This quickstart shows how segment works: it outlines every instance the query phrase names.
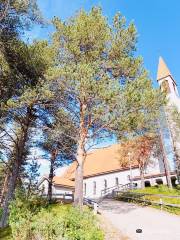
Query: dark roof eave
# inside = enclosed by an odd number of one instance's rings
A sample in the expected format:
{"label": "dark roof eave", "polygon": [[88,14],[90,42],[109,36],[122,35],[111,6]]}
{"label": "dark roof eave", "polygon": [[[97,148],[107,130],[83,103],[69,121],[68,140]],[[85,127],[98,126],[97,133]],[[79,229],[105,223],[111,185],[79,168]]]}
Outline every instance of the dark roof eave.
{"label": "dark roof eave", "polygon": [[173,77],[172,78],[172,74],[171,76],[170,74],[166,76],[161,78],[157,79],[157,82],[168,77],[171,77],[176,86],[177,86],[177,84]]}
{"label": "dark roof eave", "polygon": [[[145,174],[144,179],[154,178],[158,177],[162,177],[166,176],[166,173],[165,172],[161,173],[148,175],[146,175]],[[140,176],[136,176],[135,178],[134,176],[132,180],[134,181],[141,180],[141,177]],[[170,172],[171,177],[172,176],[175,176],[176,174],[176,172]]]}

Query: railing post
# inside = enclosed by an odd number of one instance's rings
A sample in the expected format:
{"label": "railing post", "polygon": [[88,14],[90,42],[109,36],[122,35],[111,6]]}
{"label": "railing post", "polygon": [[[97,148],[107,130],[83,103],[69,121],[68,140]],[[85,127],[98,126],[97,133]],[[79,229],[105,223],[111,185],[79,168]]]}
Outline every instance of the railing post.
{"label": "railing post", "polygon": [[95,216],[98,212],[98,205],[95,201],[94,203],[93,208],[94,212],[93,210],[94,214]]}
{"label": "railing post", "polygon": [[163,208],[163,202],[161,198],[160,199],[160,203],[161,211]]}

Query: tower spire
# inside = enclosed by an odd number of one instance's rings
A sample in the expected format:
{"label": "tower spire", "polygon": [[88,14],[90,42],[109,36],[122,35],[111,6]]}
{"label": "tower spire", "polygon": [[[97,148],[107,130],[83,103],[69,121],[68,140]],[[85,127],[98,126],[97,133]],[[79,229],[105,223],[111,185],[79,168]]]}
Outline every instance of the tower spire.
{"label": "tower spire", "polygon": [[159,59],[159,61],[157,75],[157,81],[158,81],[169,76],[171,76],[171,78],[173,78],[170,71],[165,62],[163,58],[160,56]]}

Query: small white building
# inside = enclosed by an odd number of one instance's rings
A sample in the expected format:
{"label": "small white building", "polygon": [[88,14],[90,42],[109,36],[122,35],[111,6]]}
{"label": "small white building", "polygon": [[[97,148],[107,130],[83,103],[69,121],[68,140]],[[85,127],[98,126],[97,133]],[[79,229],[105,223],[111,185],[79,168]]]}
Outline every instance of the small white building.
{"label": "small white building", "polygon": [[[55,176],[53,179],[52,193],[52,197],[54,198],[61,199],[71,199],[74,192],[74,181],[72,181],[67,178],[66,178]],[[38,190],[39,188],[40,192],[43,196],[47,196],[48,194],[48,186],[49,182],[48,181],[48,177],[44,176],[41,179],[40,178]]]}

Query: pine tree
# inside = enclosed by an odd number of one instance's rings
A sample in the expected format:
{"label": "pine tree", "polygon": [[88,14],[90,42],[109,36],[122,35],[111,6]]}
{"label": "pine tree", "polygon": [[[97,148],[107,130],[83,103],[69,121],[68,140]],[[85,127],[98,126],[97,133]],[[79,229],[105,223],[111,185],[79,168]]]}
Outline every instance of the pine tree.
{"label": "pine tree", "polygon": [[[45,40],[41,42],[36,42],[29,46],[25,46],[26,51],[23,52],[23,54],[27,54],[25,59],[27,60],[26,64],[29,63],[29,56],[31,56],[30,61],[31,64],[28,67],[29,71],[26,71],[23,76],[24,80],[28,79],[26,86],[21,94],[14,95],[14,97],[10,99],[6,103],[3,108],[3,112],[6,112],[5,116],[3,119],[6,123],[5,127],[0,126],[2,133],[6,135],[6,140],[9,144],[5,144],[1,143],[11,157],[7,163],[10,169],[9,174],[8,180],[7,191],[3,204],[3,212],[1,222],[1,227],[6,226],[7,222],[8,214],[8,209],[10,201],[13,199],[16,186],[23,166],[26,162],[28,154],[29,148],[29,143],[33,133],[32,129],[38,124],[38,120],[41,110],[40,112],[41,105],[45,104],[48,100],[50,96],[47,85],[45,84],[45,80],[44,75],[53,58],[53,53]],[[8,131],[5,129],[8,123]]]}
{"label": "pine tree", "polygon": [[[60,105],[72,118],[77,127],[78,133],[76,137],[77,145],[76,161],[77,163],[75,178],[75,205],[81,207],[83,203],[83,167],[87,154],[87,149],[99,139],[103,139],[116,132],[115,123],[119,117],[121,120],[119,113],[124,106],[123,100],[124,92],[124,86],[127,82],[131,82],[137,80],[140,84],[147,76],[142,64],[142,58],[134,56],[137,34],[135,27],[133,23],[127,25],[124,17],[120,14],[115,15],[112,26],[109,25],[107,19],[103,16],[100,8],[94,7],[88,14],[83,10],[65,22],[55,18],[53,22],[56,28],[53,38],[54,44],[57,51],[57,67],[52,69],[49,73],[49,77],[56,83],[56,95]],[[147,97],[151,98],[151,93],[146,92]],[[135,102],[138,99],[134,98]]]}
{"label": "pine tree", "polygon": [[58,110],[58,105],[55,101],[54,106],[51,102],[51,108],[53,107],[52,111],[49,112],[52,114],[47,114],[46,118],[51,119],[50,123],[47,124],[44,131],[44,138],[42,143],[43,149],[48,155],[48,159],[50,163],[48,182],[48,200],[50,204],[52,201],[52,193],[53,179],[55,175],[55,170],[59,167],[69,163],[75,158],[76,144],[75,137],[77,133],[76,134],[76,129],[68,115],[63,111],[59,109]]}
{"label": "pine tree", "polygon": [[[30,72],[31,64],[31,58],[27,56],[27,52],[26,45],[22,42],[21,37],[24,32],[29,29],[33,24],[42,23],[43,21],[39,10],[37,5],[36,0],[31,1],[27,0],[1,0],[0,3],[0,81],[0,103],[5,102],[11,97],[15,94],[20,94],[23,88],[27,84],[28,78],[25,82],[25,76],[27,71]],[[0,111],[0,116],[2,114]]]}

